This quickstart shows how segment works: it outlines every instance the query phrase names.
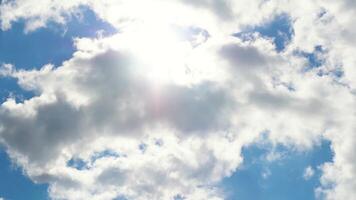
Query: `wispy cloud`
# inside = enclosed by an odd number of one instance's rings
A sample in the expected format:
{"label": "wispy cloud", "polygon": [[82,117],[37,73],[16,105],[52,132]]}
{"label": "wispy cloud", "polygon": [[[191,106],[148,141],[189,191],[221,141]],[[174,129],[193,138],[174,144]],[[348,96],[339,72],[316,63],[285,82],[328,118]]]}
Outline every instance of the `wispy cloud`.
{"label": "wispy cloud", "polygon": [[304,179],[307,180],[311,179],[314,175],[314,173],[315,173],[313,168],[310,166],[308,166],[305,170],[303,176]]}

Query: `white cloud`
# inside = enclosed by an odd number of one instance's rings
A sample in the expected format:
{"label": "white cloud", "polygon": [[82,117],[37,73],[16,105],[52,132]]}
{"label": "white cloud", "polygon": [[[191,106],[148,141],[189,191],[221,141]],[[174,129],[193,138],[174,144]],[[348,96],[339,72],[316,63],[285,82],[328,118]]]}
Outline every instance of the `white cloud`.
{"label": "white cloud", "polygon": [[[102,41],[84,41],[92,44],[75,53],[73,58],[57,68],[47,65],[40,70],[20,71],[5,67],[6,74],[18,78],[22,87],[36,91],[40,95],[22,103],[17,103],[10,98],[1,106],[0,117],[2,124],[1,138],[12,158],[24,167],[28,175],[35,181],[51,183],[50,191],[52,198],[77,199],[109,199],[121,195],[137,199],[169,199],[180,193],[190,199],[210,199],[221,198],[219,192],[209,186],[232,172],[241,161],[240,154],[240,142],[228,136],[233,99],[224,86],[216,82],[202,80],[198,83],[186,85],[179,84],[172,80],[155,85],[145,74],[150,66],[141,61],[140,53],[134,53],[140,49],[114,49],[116,39],[120,39],[126,35],[118,35]],[[111,150],[122,156],[101,158],[94,160],[89,169],[79,171],[65,164],[74,156],[88,161],[98,152]],[[139,148],[142,142],[147,146],[143,154]],[[78,47],[81,48],[82,41],[78,39]],[[163,144],[157,145],[156,140],[160,140]],[[112,42],[112,46],[105,46]]]}
{"label": "white cloud", "polygon": [[314,175],[315,171],[314,170],[311,166],[309,166],[306,168],[305,169],[303,176],[304,179],[307,180],[311,179]]}
{"label": "white cloud", "polygon": [[268,153],[265,158],[268,162],[272,162],[280,160],[284,158],[285,156],[283,152],[273,151],[272,151]]}
{"label": "white cloud", "polygon": [[[3,30],[10,28],[11,24],[21,19],[25,21],[27,32],[45,26],[50,21],[64,24],[82,6],[87,6],[94,10],[99,17],[117,27],[122,32],[107,38],[76,38],[75,43],[78,50],[71,59],[56,67],[48,65],[39,70],[17,70],[10,65],[3,65],[0,76],[13,76],[23,88],[34,91],[38,95],[22,103],[9,99],[0,107],[0,142],[6,146],[11,158],[23,166],[31,180],[50,183],[50,194],[53,199],[112,199],[120,195],[138,199],[169,199],[179,194],[190,199],[222,199],[225,195],[213,185],[232,173],[242,162],[240,155],[241,147],[259,139],[262,132],[268,133],[267,137],[273,144],[280,143],[292,146],[300,150],[310,149],[323,138],[331,141],[334,154],[333,162],[322,165],[321,187],[316,191],[328,200],[347,199],[355,194],[356,188],[355,139],[355,57],[353,18],[355,5],[350,1],[250,1],[190,1],[180,0],[165,2],[158,0],[144,1],[73,1],[64,3],[60,1],[50,1],[39,4],[30,0],[6,1],[0,6],[1,26]],[[246,25],[259,24],[279,13],[286,13],[291,16],[294,35],[290,44],[285,51],[277,53],[271,41],[256,34],[246,41],[229,36]],[[294,52],[299,51],[312,52],[316,45],[324,46],[322,67],[305,72],[306,61]],[[82,160],[87,165],[82,171],[66,165],[74,158]],[[120,156],[94,157],[105,150],[111,150]],[[193,27],[198,28],[205,38],[201,39],[188,30]],[[344,76],[338,78],[332,73],[336,70],[344,70]],[[313,168],[306,168],[305,178],[312,176]],[[281,156],[270,154],[269,160],[275,160]],[[293,91],[287,85],[293,85]]]}
{"label": "white cloud", "polygon": [[[1,12],[1,28],[5,30],[10,28],[13,23],[26,18],[26,31],[32,31],[41,27],[45,27],[48,22],[54,22],[64,24],[69,20],[71,16],[80,14],[83,7],[88,7],[92,9],[103,19],[111,23],[122,30],[130,25],[137,23],[154,23],[161,22],[187,26],[188,25],[202,27],[209,30],[212,33],[217,33],[223,30],[233,31],[234,30],[239,30],[239,26],[245,25],[253,23],[256,24],[264,20],[267,15],[271,15],[274,11],[274,4],[262,0],[250,1],[246,0],[240,1],[227,0],[219,1],[206,1],[196,0],[192,1],[182,0],[165,1],[159,0],[150,0],[146,1],[134,0],[129,1],[125,0],[121,1],[111,0],[98,1],[92,0],[75,0],[68,2],[46,0],[39,4],[35,1],[31,0],[23,0],[21,1],[4,1],[0,8]],[[239,14],[247,10],[256,15],[252,16]],[[235,19],[239,18],[238,24]],[[185,16],[180,14],[185,12]]]}

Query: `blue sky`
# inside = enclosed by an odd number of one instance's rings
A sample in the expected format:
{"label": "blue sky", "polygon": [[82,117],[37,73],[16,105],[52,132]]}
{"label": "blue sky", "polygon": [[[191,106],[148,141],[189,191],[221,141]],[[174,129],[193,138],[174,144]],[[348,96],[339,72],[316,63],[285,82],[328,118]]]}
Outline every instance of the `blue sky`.
{"label": "blue sky", "polygon": [[14,23],[11,29],[6,31],[0,31],[0,36],[1,40],[0,47],[0,60],[5,63],[11,63],[20,68],[39,68],[46,64],[51,63],[57,66],[71,57],[75,49],[73,45],[73,39],[77,37],[95,37],[98,31],[103,30],[103,36],[112,34],[116,31],[113,27],[97,18],[91,10],[82,7],[81,15],[71,17],[66,25],[61,25],[54,23],[49,24],[47,28],[41,28],[29,33],[24,33],[24,22],[21,21]]}
{"label": "blue sky", "polygon": [[0,200],[48,200],[52,199],[71,200],[323,200],[353,200],[356,194],[356,157],[351,153],[356,151],[356,58],[356,45],[354,19],[356,4],[349,0],[312,1],[308,0],[289,1],[277,0],[176,0],[172,1],[152,0],[73,0],[69,1],[51,0],[0,0]]}
{"label": "blue sky", "polygon": [[[297,150],[289,149],[283,146],[272,147],[269,145],[262,145],[254,144],[243,149],[243,154],[245,159],[243,164],[238,171],[234,173],[231,177],[225,179],[223,182],[224,187],[230,192],[229,200],[239,199],[244,200],[252,199],[259,200],[282,200],[286,199],[293,200],[297,200],[301,199],[308,200],[312,200],[316,199],[315,196],[314,189],[320,186],[319,180],[321,173],[318,169],[323,163],[332,161],[332,154],[329,142],[324,141],[313,149],[309,151],[299,152]],[[314,176],[307,180],[303,178],[304,170],[309,166],[316,170]],[[283,155],[282,157],[274,161],[270,161],[266,160],[266,157],[272,150]]]}
{"label": "blue sky", "polygon": [[290,25],[293,23],[291,18],[286,14],[280,14],[271,19],[269,19],[261,25],[253,26],[248,26],[244,28],[245,30],[241,32],[234,34],[235,36],[245,38],[250,34],[253,33],[259,33],[261,36],[272,39],[275,45],[276,50],[280,52],[284,50],[285,48],[290,42],[292,38],[294,33],[293,26]]}
{"label": "blue sky", "polygon": [[11,200],[29,199],[34,200],[38,199],[39,200],[47,200],[49,199],[47,191],[47,184],[34,184],[28,177],[24,176],[22,170],[11,162],[5,152],[1,149],[0,156],[0,177],[1,175],[0,184],[0,194],[3,198]]}

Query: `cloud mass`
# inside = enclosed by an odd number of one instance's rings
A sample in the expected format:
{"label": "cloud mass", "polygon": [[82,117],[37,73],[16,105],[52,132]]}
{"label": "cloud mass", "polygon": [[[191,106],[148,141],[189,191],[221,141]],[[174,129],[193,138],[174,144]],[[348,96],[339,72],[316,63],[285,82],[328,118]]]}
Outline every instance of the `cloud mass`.
{"label": "cloud mass", "polygon": [[[184,0],[114,1],[75,0],[70,2],[48,1],[39,4],[32,0],[2,1],[0,8],[0,21],[2,32],[11,29],[14,23],[21,21],[25,24],[24,30],[28,35],[40,28],[48,28],[51,23],[66,25],[74,16],[80,16],[83,7],[91,9],[99,19],[105,21],[117,29],[117,33],[107,36],[73,38],[73,45],[77,48],[71,58],[56,66],[50,63],[37,69],[22,69],[9,63],[3,63],[0,69],[0,76],[16,79],[19,86],[24,90],[33,92],[33,96],[22,101],[10,96],[0,105],[0,142],[14,163],[22,167],[26,176],[36,183],[48,183],[50,199],[82,200],[87,199],[107,200],[112,199],[207,199],[212,200],[225,199],[226,193],[219,186],[221,181],[239,169],[244,161],[241,151],[243,147],[265,140],[274,145],[281,144],[299,151],[308,151],[325,140],[330,140],[334,157],[332,161],[319,166],[322,173],[319,187],[315,188],[316,198],[331,200],[350,199],[356,195],[355,118],[355,84],[356,68],[353,21],[355,4],[350,1],[316,1],[250,0],[188,1]],[[282,50],[276,48],[276,42],[273,38],[248,28],[270,24],[271,19],[282,14],[289,17],[291,30],[290,40]],[[315,170],[309,166],[301,176],[307,180],[314,176]],[[318,65],[306,54],[318,59]]]}

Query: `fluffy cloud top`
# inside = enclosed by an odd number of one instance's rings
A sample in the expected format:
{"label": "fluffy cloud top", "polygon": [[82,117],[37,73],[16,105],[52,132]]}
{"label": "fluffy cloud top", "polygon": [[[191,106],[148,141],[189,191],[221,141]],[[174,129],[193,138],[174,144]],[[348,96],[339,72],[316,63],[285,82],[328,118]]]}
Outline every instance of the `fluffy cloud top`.
{"label": "fluffy cloud top", "polygon": [[[24,20],[28,32],[54,22],[64,24],[84,6],[89,7],[102,19],[110,23],[119,30],[117,34],[103,38],[78,38],[74,40],[77,50],[72,57],[60,66],[45,65],[39,70],[21,70],[10,64],[4,64],[0,71],[0,75],[15,78],[23,89],[32,91],[37,95],[20,103],[9,97],[0,107],[0,140],[13,160],[23,167],[26,174],[35,182],[50,183],[50,198],[71,200],[92,199],[105,200],[123,197],[130,199],[224,199],[224,194],[217,186],[220,180],[237,170],[243,159],[240,154],[242,147],[258,140],[265,134],[273,144],[284,144],[300,150],[310,149],[323,139],[331,140],[334,154],[333,162],[322,166],[321,187],[316,190],[317,194],[328,200],[349,199],[356,195],[355,120],[355,53],[353,20],[355,4],[350,1],[290,1],[278,0],[268,1],[258,0],[226,1],[176,0],[167,2],[162,0],[101,1],[79,0],[68,2],[50,0],[40,3],[30,0],[3,1],[0,7],[1,28],[7,31],[15,21]],[[247,26],[261,25],[281,13],[290,15],[294,36],[284,51],[277,52],[272,39],[256,33],[250,33],[246,39],[232,36]],[[321,66],[314,67],[298,52],[313,53],[316,47],[320,47]],[[305,178],[312,176],[312,169],[306,169]]]}

